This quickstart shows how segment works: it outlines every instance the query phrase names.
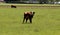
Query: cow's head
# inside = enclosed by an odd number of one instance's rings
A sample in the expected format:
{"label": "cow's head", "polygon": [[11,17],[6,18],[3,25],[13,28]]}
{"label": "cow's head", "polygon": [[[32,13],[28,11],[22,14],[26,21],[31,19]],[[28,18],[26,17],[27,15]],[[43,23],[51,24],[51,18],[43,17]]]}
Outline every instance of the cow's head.
{"label": "cow's head", "polygon": [[35,13],[34,11],[31,11],[32,15],[31,13],[32,19]]}
{"label": "cow's head", "polygon": [[32,13],[34,17],[35,12],[33,10]]}
{"label": "cow's head", "polygon": [[33,16],[35,13],[36,12],[33,12]]}

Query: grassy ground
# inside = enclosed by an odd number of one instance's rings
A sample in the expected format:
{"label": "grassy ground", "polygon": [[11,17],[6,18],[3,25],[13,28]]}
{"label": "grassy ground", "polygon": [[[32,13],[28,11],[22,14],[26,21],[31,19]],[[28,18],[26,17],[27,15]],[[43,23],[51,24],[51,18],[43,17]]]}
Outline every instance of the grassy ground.
{"label": "grassy ground", "polygon": [[[0,35],[60,35],[60,8],[55,7],[57,8],[46,8],[48,7],[40,8],[31,8],[27,7],[21,8],[23,7],[18,8],[14,9],[16,8],[4,8],[0,7]],[[26,11],[31,11],[32,10],[36,12],[36,13],[33,19],[33,23],[31,25],[28,20],[28,23],[26,23],[22,24],[23,17],[23,13]]]}

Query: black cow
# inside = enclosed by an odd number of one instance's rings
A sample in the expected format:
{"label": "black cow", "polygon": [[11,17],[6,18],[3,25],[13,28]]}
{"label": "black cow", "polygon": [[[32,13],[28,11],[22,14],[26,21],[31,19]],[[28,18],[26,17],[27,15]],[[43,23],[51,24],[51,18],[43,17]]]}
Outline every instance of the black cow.
{"label": "black cow", "polygon": [[32,23],[32,19],[35,13],[36,12],[24,12],[24,15],[23,24],[26,19],[26,24],[28,19],[29,19],[30,23]]}
{"label": "black cow", "polygon": [[11,8],[16,8],[16,6],[15,5],[11,5]]}

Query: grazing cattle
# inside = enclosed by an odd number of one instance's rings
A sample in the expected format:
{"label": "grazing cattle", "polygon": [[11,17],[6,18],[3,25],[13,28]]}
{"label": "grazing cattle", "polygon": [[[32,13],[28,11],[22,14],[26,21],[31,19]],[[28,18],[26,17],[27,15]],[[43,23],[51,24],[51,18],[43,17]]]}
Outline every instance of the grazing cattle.
{"label": "grazing cattle", "polygon": [[11,4],[11,8],[16,8],[16,6],[12,5]]}
{"label": "grazing cattle", "polygon": [[24,12],[24,15],[23,24],[26,19],[26,24],[28,19],[29,19],[30,23],[32,23],[32,19],[35,13],[36,12]]}

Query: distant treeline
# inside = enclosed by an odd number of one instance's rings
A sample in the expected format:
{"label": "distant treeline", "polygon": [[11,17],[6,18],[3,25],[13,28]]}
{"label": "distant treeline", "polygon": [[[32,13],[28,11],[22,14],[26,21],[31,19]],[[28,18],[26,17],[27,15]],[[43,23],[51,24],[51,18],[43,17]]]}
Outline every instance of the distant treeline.
{"label": "distant treeline", "polygon": [[[60,1],[60,0],[3,0],[7,3],[28,3],[27,1],[29,1],[29,3],[36,3],[35,2],[37,1],[41,4],[45,4],[52,3],[52,5],[55,1],[56,2]],[[27,2],[22,2],[25,1]]]}

